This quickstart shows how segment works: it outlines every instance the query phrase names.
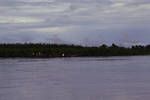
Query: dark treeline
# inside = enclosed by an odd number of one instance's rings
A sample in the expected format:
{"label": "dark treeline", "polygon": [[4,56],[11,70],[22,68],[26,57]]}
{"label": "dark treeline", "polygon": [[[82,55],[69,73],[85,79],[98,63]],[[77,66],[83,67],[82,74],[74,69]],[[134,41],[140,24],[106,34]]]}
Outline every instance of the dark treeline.
{"label": "dark treeline", "polygon": [[121,47],[114,44],[110,45],[112,46],[102,45],[98,47],[87,47],[75,45],[67,45],[49,44],[34,44],[30,43],[28,44],[0,44],[0,57],[34,57],[32,58],[41,57],[45,58],[48,57],[83,57],[94,56],[92,57],[101,56],[124,56],[141,55],[150,55],[150,45],[144,46],[138,45],[130,47]]}

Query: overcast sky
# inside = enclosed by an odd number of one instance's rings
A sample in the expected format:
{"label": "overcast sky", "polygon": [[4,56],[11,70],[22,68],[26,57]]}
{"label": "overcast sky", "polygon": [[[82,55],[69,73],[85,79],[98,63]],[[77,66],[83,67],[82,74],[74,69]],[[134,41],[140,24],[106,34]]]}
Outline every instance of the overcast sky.
{"label": "overcast sky", "polygon": [[150,0],[0,0],[0,43],[8,42],[12,43],[17,42],[38,42],[61,43],[69,43],[87,45],[97,45],[105,43],[107,44],[116,43],[120,45],[137,44],[150,44]]}

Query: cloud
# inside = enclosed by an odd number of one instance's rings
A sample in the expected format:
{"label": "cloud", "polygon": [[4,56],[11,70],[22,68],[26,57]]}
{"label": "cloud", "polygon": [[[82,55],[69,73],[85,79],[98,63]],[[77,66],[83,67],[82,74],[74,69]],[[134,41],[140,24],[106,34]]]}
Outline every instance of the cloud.
{"label": "cloud", "polygon": [[35,23],[39,23],[44,21],[44,20],[36,18],[28,17],[22,17],[18,16],[20,17],[16,16],[6,16],[8,17],[4,16],[0,16],[0,24],[22,24]]}
{"label": "cloud", "polygon": [[[85,44],[85,39],[88,44],[112,43],[112,42],[124,44],[124,43],[129,42],[133,43],[132,40],[137,41],[144,43],[150,43],[149,39],[146,37],[149,37],[150,27],[149,29],[150,21],[149,17],[150,15],[150,0],[0,0],[0,27],[1,31],[0,36],[8,39],[4,40],[0,37],[0,41],[6,41],[6,42],[13,41],[18,41],[22,42],[26,40],[35,42],[38,41],[47,41],[47,37],[52,38],[54,34],[58,34],[57,35],[61,41],[68,41],[68,43],[81,43]],[[127,38],[125,34],[129,34]]]}
{"label": "cloud", "polygon": [[34,28],[26,29],[29,31],[40,33],[45,33],[56,34],[68,32],[70,31],[72,27],[68,26],[69,27],[50,27],[38,28]]}

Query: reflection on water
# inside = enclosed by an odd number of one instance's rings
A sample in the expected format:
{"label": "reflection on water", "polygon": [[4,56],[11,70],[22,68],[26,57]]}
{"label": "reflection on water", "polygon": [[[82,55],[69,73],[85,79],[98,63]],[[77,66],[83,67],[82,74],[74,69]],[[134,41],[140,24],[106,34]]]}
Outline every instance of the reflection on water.
{"label": "reflection on water", "polygon": [[149,100],[150,96],[150,61],[149,63],[150,57],[148,56],[144,56],[142,57],[125,57],[91,58],[64,58],[58,59],[60,58],[50,59],[0,59],[0,100]]}

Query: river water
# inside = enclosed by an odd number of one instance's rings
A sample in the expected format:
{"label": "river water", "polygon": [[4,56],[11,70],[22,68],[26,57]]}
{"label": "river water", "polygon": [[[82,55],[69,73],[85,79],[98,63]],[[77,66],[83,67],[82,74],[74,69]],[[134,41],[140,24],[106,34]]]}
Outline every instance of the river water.
{"label": "river water", "polygon": [[115,57],[93,58],[64,58],[42,59],[18,59],[20,58],[12,59],[0,59],[0,100],[149,100],[150,96],[150,56],[136,56],[134,57]]}

